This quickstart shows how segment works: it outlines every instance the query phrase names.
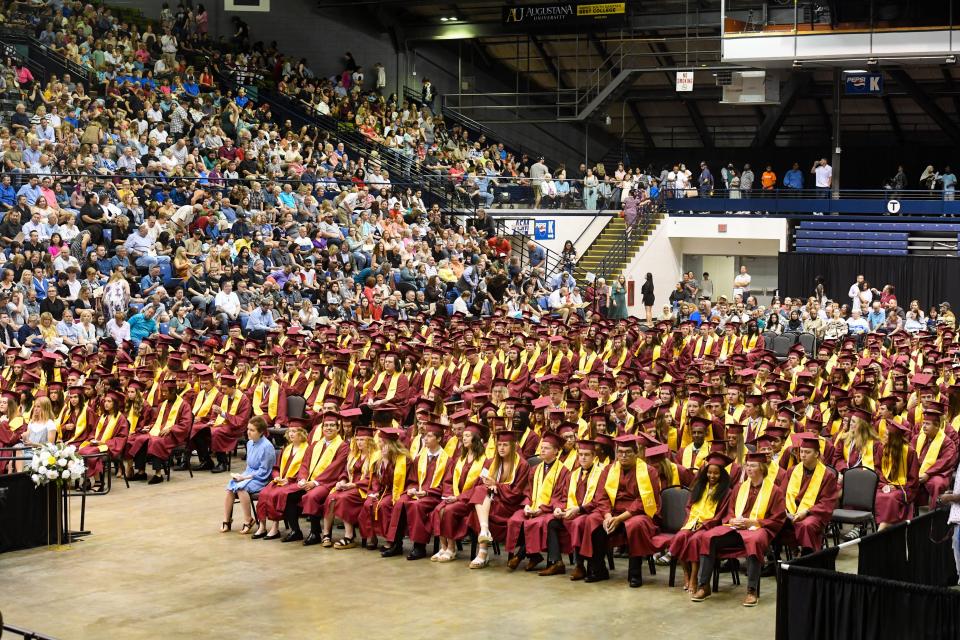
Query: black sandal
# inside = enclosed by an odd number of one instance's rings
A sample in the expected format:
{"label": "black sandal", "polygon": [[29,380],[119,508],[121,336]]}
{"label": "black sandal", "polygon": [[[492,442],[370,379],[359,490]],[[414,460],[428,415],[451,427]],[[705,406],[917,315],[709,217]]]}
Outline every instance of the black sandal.
{"label": "black sandal", "polygon": [[324,548],[329,548],[333,546],[332,534],[323,534],[321,537],[321,546]]}
{"label": "black sandal", "polygon": [[241,535],[246,535],[250,533],[253,528],[256,524],[256,520],[251,520],[251,521],[244,523],[240,531]]}
{"label": "black sandal", "polygon": [[230,531],[232,526],[232,520],[228,521],[225,521],[221,523],[220,533],[225,533]]}

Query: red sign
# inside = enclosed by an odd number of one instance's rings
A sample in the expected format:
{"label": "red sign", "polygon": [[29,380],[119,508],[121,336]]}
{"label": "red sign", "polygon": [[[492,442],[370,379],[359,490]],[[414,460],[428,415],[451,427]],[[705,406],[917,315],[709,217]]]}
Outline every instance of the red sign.
{"label": "red sign", "polygon": [[718,233],[726,233],[727,231],[727,224],[718,224]]}

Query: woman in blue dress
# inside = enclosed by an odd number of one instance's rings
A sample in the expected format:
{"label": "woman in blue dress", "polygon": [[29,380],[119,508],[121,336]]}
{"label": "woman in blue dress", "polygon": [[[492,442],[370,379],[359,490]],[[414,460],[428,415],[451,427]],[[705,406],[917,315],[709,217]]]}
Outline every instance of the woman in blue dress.
{"label": "woman in blue dress", "polygon": [[268,424],[262,416],[254,416],[247,425],[248,441],[246,447],[247,456],[246,467],[243,472],[233,475],[227,486],[224,507],[224,519],[220,530],[222,534],[231,530],[234,499],[239,498],[244,520],[240,533],[247,534],[251,532],[255,524],[252,506],[251,494],[259,492],[270,481],[276,458],[276,452],[273,445],[265,435],[268,429]]}

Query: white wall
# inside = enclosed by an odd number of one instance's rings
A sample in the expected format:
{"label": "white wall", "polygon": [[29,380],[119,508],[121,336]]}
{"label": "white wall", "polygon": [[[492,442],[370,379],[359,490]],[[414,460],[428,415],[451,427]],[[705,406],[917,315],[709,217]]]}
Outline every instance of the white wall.
{"label": "white wall", "polygon": [[[667,217],[659,225],[625,270],[628,281],[634,281],[634,304],[630,308],[630,314],[642,317],[644,312],[639,291],[647,272],[653,273],[656,300],[654,308],[655,315],[659,314],[676,284],[682,278],[683,255],[750,257],[755,256],[776,256],[788,246],[788,225],[785,219],[764,218],[699,216],[695,217]],[[724,281],[711,271],[712,278],[716,281],[716,296],[721,294],[720,284]]]}
{"label": "white wall", "polygon": [[592,211],[583,215],[568,215],[559,216],[544,211],[513,209],[487,209],[488,214],[495,219],[499,217],[517,218],[531,218],[537,221],[553,220],[555,224],[555,239],[536,241],[551,252],[561,253],[566,240],[572,240],[578,256],[582,256],[613,217],[608,215],[601,216]]}

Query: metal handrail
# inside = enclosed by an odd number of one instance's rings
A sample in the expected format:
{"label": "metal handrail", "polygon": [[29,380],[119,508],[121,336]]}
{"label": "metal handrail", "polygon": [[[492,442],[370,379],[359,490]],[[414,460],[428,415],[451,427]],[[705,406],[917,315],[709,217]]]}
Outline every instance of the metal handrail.
{"label": "metal handrail", "polygon": [[15,634],[24,640],[57,640],[51,636],[46,635],[33,631],[25,629],[12,625],[4,623],[2,626],[3,633]]}

